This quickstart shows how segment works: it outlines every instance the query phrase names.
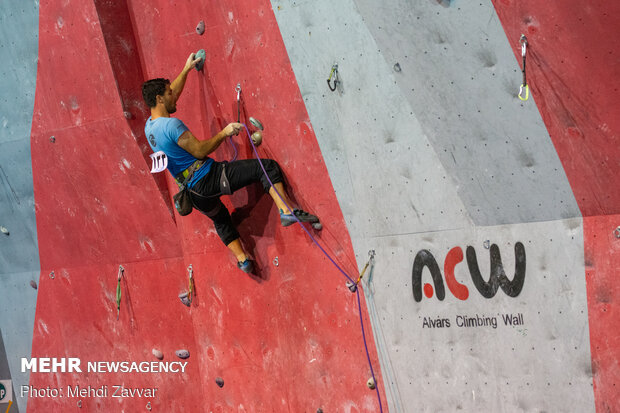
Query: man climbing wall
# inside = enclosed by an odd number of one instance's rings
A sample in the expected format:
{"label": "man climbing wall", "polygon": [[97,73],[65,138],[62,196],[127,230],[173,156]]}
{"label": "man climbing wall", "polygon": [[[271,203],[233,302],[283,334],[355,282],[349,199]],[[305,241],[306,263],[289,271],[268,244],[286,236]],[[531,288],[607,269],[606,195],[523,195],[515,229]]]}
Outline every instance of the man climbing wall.
{"label": "man climbing wall", "polygon": [[253,262],[243,248],[239,234],[233,223],[229,212],[220,199],[220,195],[230,195],[237,190],[253,183],[260,182],[265,190],[273,199],[280,212],[281,224],[286,227],[297,221],[319,223],[318,218],[300,209],[289,209],[291,203],[284,190],[282,172],[276,161],[269,159],[256,159],[227,162],[217,162],[208,157],[227,138],[238,134],[245,126],[239,123],[231,123],[210,139],[198,140],[181,120],[169,116],[176,112],[176,104],[184,88],[189,72],[194,68],[201,70],[203,63],[203,58],[191,53],[188,58],[181,72],[171,84],[168,79],[158,78],[149,80],[142,85],[143,98],[151,110],[151,115],[145,124],[145,134],[153,151],[165,153],[168,161],[167,168],[179,185],[180,193],[175,198],[175,205],[182,215],[188,214],[194,208],[211,218],[220,239],[230,249],[237,259],[237,265],[244,273],[251,273],[253,269]]}

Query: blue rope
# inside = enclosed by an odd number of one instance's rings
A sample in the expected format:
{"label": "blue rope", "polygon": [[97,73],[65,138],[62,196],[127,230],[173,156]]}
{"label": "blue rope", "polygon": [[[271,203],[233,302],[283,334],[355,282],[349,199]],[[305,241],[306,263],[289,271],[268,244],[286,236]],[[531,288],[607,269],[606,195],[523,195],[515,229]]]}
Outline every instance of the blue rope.
{"label": "blue rope", "polygon": [[[359,288],[356,291],[358,306],[358,312],[360,319],[362,334],[365,350],[371,373],[373,379],[381,413],[383,412],[379,388],[374,372],[370,358],[368,346],[365,334],[362,312],[361,302],[359,294]],[[354,283],[353,279],[340,267],[324,249],[310,232],[306,228],[293,212],[293,216],[302,228],[315,244],[332,263],[351,283]],[[292,213],[293,209],[286,203],[281,195],[274,186],[267,173],[262,163],[262,161],[252,140],[247,126],[243,124],[254,153],[268,181],[280,199]]]}

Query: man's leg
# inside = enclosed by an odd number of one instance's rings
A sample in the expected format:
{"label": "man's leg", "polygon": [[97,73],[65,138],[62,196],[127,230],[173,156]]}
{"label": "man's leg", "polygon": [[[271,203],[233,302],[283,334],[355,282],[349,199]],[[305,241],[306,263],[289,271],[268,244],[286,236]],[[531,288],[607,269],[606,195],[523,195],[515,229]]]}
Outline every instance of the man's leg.
{"label": "man's leg", "polygon": [[[287,205],[291,206],[291,201],[287,196],[282,183],[278,182],[273,185],[269,190],[269,194],[273,199],[276,205],[280,211],[284,214],[291,214],[291,212]],[[277,196],[279,192],[280,196]]]}
{"label": "man's leg", "polygon": [[235,256],[236,257],[238,262],[243,262],[248,258],[247,255],[243,249],[239,237],[228,244],[227,246]]}
{"label": "man's leg", "polygon": [[[283,179],[281,170],[277,162],[270,159],[261,159],[262,163],[269,177],[268,181],[257,159],[252,159],[232,162],[226,165],[226,171],[232,192],[253,183],[260,182],[265,190],[271,196],[279,210],[286,214],[292,213],[287,206],[292,204],[286,193],[283,183]],[[269,180],[273,183],[273,187],[270,186]]]}
{"label": "man's leg", "polygon": [[240,236],[233,223],[229,212],[219,198],[209,198],[198,195],[192,195],[195,208],[211,219],[218,235],[224,244],[229,248],[236,258],[238,263],[238,267],[247,273],[252,272],[252,264],[244,250],[240,241]]}
{"label": "man's leg", "polygon": [[[281,222],[283,226],[288,226],[294,223],[298,220],[304,222],[319,223],[318,218],[302,210],[298,209],[291,211],[289,208],[292,204],[285,191],[281,169],[275,160],[267,159],[262,159],[261,162],[268,176],[266,176],[258,160],[253,159],[232,162],[226,165],[226,172],[232,192],[240,188],[255,182],[260,182],[264,188],[265,192],[269,193],[280,212]],[[270,180],[273,185],[270,185]]]}

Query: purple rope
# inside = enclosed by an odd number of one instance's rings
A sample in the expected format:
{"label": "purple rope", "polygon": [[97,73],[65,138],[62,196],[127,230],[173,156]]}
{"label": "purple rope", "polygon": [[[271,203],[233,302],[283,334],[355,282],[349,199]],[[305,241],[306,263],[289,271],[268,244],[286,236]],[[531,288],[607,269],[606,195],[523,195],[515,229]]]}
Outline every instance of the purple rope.
{"label": "purple rope", "polygon": [[[375,390],[377,394],[380,410],[381,413],[383,412],[382,407],[381,399],[378,386],[370,358],[368,346],[365,334],[360,297],[359,294],[359,288],[356,291],[358,306],[358,311],[360,319],[362,333],[365,350],[371,373],[373,380],[375,383]],[[337,264],[318,242],[315,238],[306,228],[295,214],[293,212],[293,216],[313,242],[342,274],[352,283],[354,283],[353,279]],[[262,161],[252,140],[247,126],[243,124],[254,153],[268,181],[280,199],[292,213],[293,209],[286,203],[281,195],[274,186],[267,173],[262,163]]]}
{"label": "purple rope", "polygon": [[232,162],[236,160],[238,155],[238,152],[237,147],[232,138],[233,137],[229,137],[231,145],[232,144],[234,151],[234,155],[231,161],[229,162]]}

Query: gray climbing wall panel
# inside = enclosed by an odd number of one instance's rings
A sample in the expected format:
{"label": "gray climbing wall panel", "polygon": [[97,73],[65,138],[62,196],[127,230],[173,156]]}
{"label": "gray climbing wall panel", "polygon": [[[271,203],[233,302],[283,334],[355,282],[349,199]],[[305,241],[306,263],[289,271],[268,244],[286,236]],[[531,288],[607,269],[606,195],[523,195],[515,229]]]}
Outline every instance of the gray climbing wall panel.
{"label": "gray climbing wall panel", "polygon": [[[30,147],[30,132],[35,96],[38,48],[38,1],[5,0],[0,3],[0,60],[2,64],[3,93],[0,99],[0,225],[6,228],[9,234],[0,233],[0,328],[4,345],[0,349],[12,355],[30,356],[36,302],[36,291],[30,285],[30,280],[38,281],[40,267],[37,243]],[[14,387],[28,383],[28,375],[20,373],[19,358],[10,357],[8,366]],[[17,397],[11,411],[25,411],[27,398]]]}
{"label": "gray climbing wall panel", "polygon": [[[365,288],[390,409],[396,412],[421,411],[578,411],[594,411],[583,255],[583,230],[579,210],[555,150],[533,100],[522,102],[517,97],[521,74],[510,47],[518,47],[518,39],[507,40],[490,1],[391,1],[380,4],[364,0],[337,2],[272,0],[272,5],[316,135],[348,226],[360,266],[366,261],[368,250],[376,250],[376,262]],[[515,244],[522,242],[526,256],[523,289],[514,288],[511,298],[500,288],[493,297],[484,298],[472,280],[467,257],[448,259],[454,266],[454,282],[446,273],[446,254],[457,247],[466,256],[468,245],[474,249],[482,279],[489,280],[490,252],[499,250],[508,279],[515,277]],[[446,297],[440,301],[429,268],[422,267],[418,301],[414,296],[412,270],[417,254],[425,249],[434,256]],[[338,64],[341,85],[332,93],[326,82],[333,64]],[[461,326],[464,319],[480,317],[498,326]],[[518,324],[506,324],[508,315],[514,315]],[[467,299],[456,298],[466,287]]]}
{"label": "gray climbing wall panel", "polygon": [[483,225],[544,221],[581,216],[562,166],[533,100],[523,103],[517,96],[523,75],[510,47],[519,49],[519,39],[507,39],[490,0],[476,2],[454,1],[450,2],[393,0],[377,11],[376,2],[368,0],[354,0],[360,13],[389,66],[398,63],[402,70],[393,74],[404,99],[409,103],[443,164],[458,187],[458,192],[476,224]]}

